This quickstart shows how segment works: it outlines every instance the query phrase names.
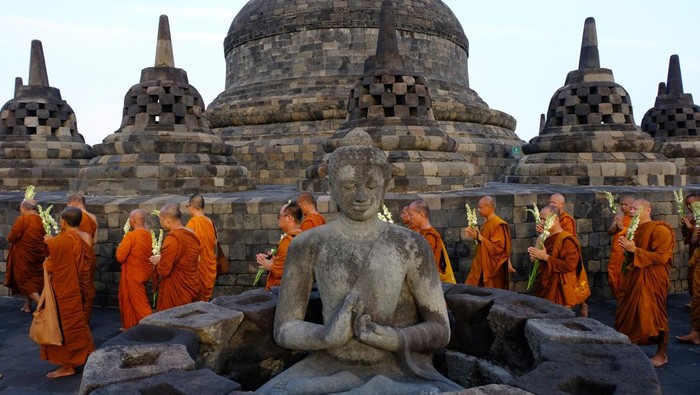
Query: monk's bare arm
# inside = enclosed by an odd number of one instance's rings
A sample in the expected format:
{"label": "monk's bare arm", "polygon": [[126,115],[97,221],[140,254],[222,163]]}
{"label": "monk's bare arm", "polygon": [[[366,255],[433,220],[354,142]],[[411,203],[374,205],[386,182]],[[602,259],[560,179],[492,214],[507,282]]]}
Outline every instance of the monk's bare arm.
{"label": "monk's bare arm", "polygon": [[309,247],[303,247],[303,243],[293,243],[289,249],[282,284],[275,315],[274,336],[277,343],[282,347],[297,350],[317,350],[340,347],[352,338],[352,310],[357,300],[357,295],[349,294],[326,325],[316,324],[304,321],[307,306],[314,279],[312,260],[308,253]]}

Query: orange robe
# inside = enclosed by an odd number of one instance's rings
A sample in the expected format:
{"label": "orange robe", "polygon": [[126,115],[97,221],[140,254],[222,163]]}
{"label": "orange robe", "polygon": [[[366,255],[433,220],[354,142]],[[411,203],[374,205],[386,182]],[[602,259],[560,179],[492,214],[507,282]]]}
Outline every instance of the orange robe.
{"label": "orange robe", "polygon": [[319,213],[312,213],[305,216],[304,217],[302,222],[300,226],[302,231],[308,230],[312,228],[326,224],[325,218]]}
{"label": "orange robe", "polygon": [[198,300],[208,302],[211,298],[216,279],[217,271],[216,246],[217,240],[216,235],[212,221],[206,217],[192,217],[188,222],[187,227],[193,230],[199,239],[201,246],[198,268],[200,287],[200,294]]}
{"label": "orange robe", "polygon": [[512,244],[509,225],[497,215],[483,223],[482,236],[482,240],[477,247],[474,259],[466,283],[470,285],[504,289],[509,289],[509,275],[507,262],[510,257]]}
{"label": "orange robe", "polygon": [[562,229],[563,230],[577,238],[576,223],[573,217],[566,212],[562,211],[560,214],[559,222]]}
{"label": "orange robe", "polygon": [[669,287],[669,273],[672,263],[673,252],[675,245],[675,236],[672,228],[663,221],[650,221],[639,225],[634,235],[634,240],[636,247],[632,262],[627,266],[626,271],[622,276],[620,287],[620,297],[616,311],[615,326],[618,331],[628,336],[631,342],[639,345],[654,344],[659,342],[658,336],[668,337],[669,326],[667,313],[666,300]]}
{"label": "orange robe", "polygon": [[197,301],[200,288],[198,269],[198,264],[201,247],[199,240],[194,232],[184,227],[169,231],[164,239],[161,251],[161,259],[156,268],[157,273],[160,277],[158,284],[157,310],[160,311]]}
{"label": "orange robe", "polygon": [[[700,270],[694,271],[694,278],[692,284],[693,290],[692,295],[690,316],[691,318],[691,326],[693,330],[700,331]],[[696,248],[693,255],[690,260],[689,265],[690,267],[691,261],[693,266],[697,265],[698,261],[700,261],[700,248]]]}
{"label": "orange robe", "polygon": [[84,250],[86,257],[86,265],[89,267],[82,273],[88,276],[87,282],[86,313],[89,321],[95,296],[94,278],[96,269],[96,256],[94,252],[94,246],[95,242],[94,237],[96,236],[97,224],[84,210],[78,228],[79,230],[87,233],[90,237],[90,241]]}
{"label": "orange robe", "polygon": [[84,313],[84,303],[85,297],[79,279],[79,268],[84,264],[83,239],[74,230],[68,230],[46,241],[49,255],[45,262],[45,267],[51,278],[50,279],[57,303],[63,339],[63,346],[40,345],[40,354],[41,358],[60,365],[78,366],[85,363],[88,356],[95,348],[91,332]]}
{"label": "orange robe", "polygon": [[[429,227],[429,228],[417,230],[428,242],[434,254],[434,256],[441,282],[455,284],[456,282],[451,264],[447,262],[448,257],[443,257],[444,249],[444,245],[440,234],[434,227]],[[445,266],[442,269],[441,266]]]}
{"label": "orange robe", "polygon": [[[549,257],[547,262],[540,262],[538,280],[534,294],[539,297],[546,299],[554,303],[569,307],[573,307],[565,303],[562,286],[565,286],[562,280],[562,274],[576,271],[580,260],[580,246],[578,240],[572,235],[565,231],[550,236],[545,240],[544,245],[546,251]],[[557,238],[561,238],[559,243],[557,243]]]}
{"label": "orange robe", "polygon": [[42,265],[46,256],[46,246],[44,242],[45,231],[40,216],[34,213],[19,215],[6,239],[10,244],[7,260],[5,280],[5,285],[12,289],[13,293],[18,293],[24,295],[29,295],[35,292],[41,293],[43,286],[43,269]]}
{"label": "orange robe", "polygon": [[[681,222],[681,231],[683,238],[683,243],[688,245],[688,252],[689,260],[688,262],[687,273],[688,291],[692,298],[694,294],[694,273],[696,265],[696,260],[692,259],[694,253],[698,246],[698,243],[693,243],[692,238],[695,229],[688,229],[684,222]],[[693,214],[689,213],[686,217],[692,225],[696,225]]]}
{"label": "orange robe", "polygon": [[126,233],[116,252],[116,258],[121,264],[121,274],[119,284],[118,296],[122,325],[125,330],[135,326],[143,318],[152,313],[146,289],[146,285],[153,275],[153,267],[149,260],[152,254],[152,241],[150,232],[143,227]]}
{"label": "orange robe", "polygon": [[622,264],[624,260],[624,252],[618,241],[620,236],[624,236],[626,233],[632,218],[627,215],[623,217],[623,227],[616,233],[612,236],[611,253],[608,262],[608,273],[609,285],[614,296],[619,300],[619,292],[621,277]]}
{"label": "orange robe", "polygon": [[288,249],[293,239],[293,237],[301,233],[301,229],[290,232],[283,237],[278,244],[277,250],[274,256],[274,262],[267,275],[266,290],[270,290],[274,286],[280,286],[284,270],[284,266]]}

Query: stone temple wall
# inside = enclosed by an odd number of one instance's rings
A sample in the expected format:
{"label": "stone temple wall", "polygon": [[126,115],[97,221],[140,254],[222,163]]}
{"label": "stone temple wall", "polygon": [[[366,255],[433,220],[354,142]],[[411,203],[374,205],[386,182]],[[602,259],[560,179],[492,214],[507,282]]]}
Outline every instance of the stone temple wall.
{"label": "stone temple wall", "polygon": [[[601,188],[585,187],[558,187],[554,189],[545,186],[494,184],[482,188],[437,194],[421,194],[387,195],[386,204],[397,221],[402,206],[418,198],[426,199],[431,209],[432,223],[443,235],[458,281],[463,283],[470,268],[475,248],[473,241],[464,238],[465,202],[474,208],[482,195],[495,196],[497,203],[497,213],[511,224],[513,243],[512,261],[517,271],[513,278],[512,290],[524,293],[530,264],[526,250],[535,241],[534,219],[524,210],[535,202],[541,207],[546,204],[552,191],[563,193],[567,200],[566,210],[575,216],[591,285],[592,299],[612,298],[607,282],[607,261],[610,251],[610,238],[606,231],[613,217]],[[205,213],[213,218],[217,224],[223,248],[231,262],[231,273],[218,278],[214,296],[240,293],[253,288],[252,283],[258,266],[255,262],[255,254],[271,248],[278,242],[281,232],[277,227],[277,216],[280,206],[298,194],[295,188],[274,186],[251,191],[226,194],[205,194]],[[87,197],[87,209],[98,217],[99,227],[96,247],[98,272],[95,277],[97,295],[95,304],[106,306],[116,306],[120,267],[113,256],[123,235],[123,226],[131,210],[139,207],[150,211],[170,202],[179,203],[184,213],[187,195],[165,195],[147,197]],[[653,206],[652,219],[666,221],[676,229],[679,222],[671,188],[658,187],[642,188],[609,187],[605,189],[616,195],[629,194],[650,200]],[[18,215],[18,206],[24,194],[17,192],[0,195],[0,279],[4,280],[5,266],[8,244],[5,238]],[[676,231],[677,244],[670,276],[670,293],[687,291],[687,247],[682,244],[680,232]],[[65,206],[67,192],[38,192],[38,201],[45,207],[53,203],[56,216]],[[339,215],[328,195],[318,197],[318,208],[330,221]],[[0,294],[8,295],[8,289],[0,285]],[[683,192],[700,192],[700,188]]]}

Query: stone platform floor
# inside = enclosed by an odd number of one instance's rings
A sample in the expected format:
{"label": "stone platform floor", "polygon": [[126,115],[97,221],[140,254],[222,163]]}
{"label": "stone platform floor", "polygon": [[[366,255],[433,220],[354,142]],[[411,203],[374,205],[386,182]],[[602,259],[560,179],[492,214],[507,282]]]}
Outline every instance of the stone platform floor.
{"label": "stone platform floor", "polygon": [[[46,379],[45,373],[56,368],[53,364],[40,360],[38,346],[27,337],[32,315],[20,312],[22,300],[10,297],[0,297],[0,372],[3,376],[0,380],[0,394],[45,395],[74,394],[79,390],[82,368],[75,376],[53,380]],[[700,347],[679,343],[673,336],[685,334],[690,330],[687,310],[683,305],[689,301],[689,294],[671,294],[668,299],[668,309],[671,331],[671,340],[669,346],[669,364],[657,370],[664,394],[669,395],[700,394]],[[112,336],[117,336],[120,325],[119,311],[113,308],[95,308],[91,320],[91,327],[97,347]],[[614,320],[615,301],[590,302],[590,316],[607,325],[613,326]],[[647,355],[653,355],[656,346],[641,347]]]}

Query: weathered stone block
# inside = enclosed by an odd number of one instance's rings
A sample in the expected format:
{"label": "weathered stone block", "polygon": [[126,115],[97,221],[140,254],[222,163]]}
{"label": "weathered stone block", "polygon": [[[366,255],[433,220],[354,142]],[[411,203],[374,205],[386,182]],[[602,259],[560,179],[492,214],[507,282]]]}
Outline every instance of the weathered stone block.
{"label": "weathered stone block", "polygon": [[108,340],[102,344],[101,348],[119,345],[124,346],[154,344],[179,344],[185,346],[190,357],[196,359],[199,352],[199,339],[193,332],[185,330],[172,328],[167,328],[143,324],[139,324],[120,334]]}
{"label": "weathered stone block", "polygon": [[236,394],[241,388],[240,384],[220,376],[208,369],[201,369],[194,371],[186,371],[176,370],[148,378],[113,384],[98,389],[92,392],[91,395],[112,395],[135,394],[150,394],[154,393],[165,394],[196,394],[219,395],[227,395]]}
{"label": "weathered stone block", "polygon": [[140,323],[158,326],[184,329],[194,332],[200,339],[200,352],[196,360],[198,366],[206,367],[218,373],[223,370],[225,362],[229,358],[231,351],[228,347],[230,341],[244,317],[242,312],[227,309],[207,302],[196,302],[155,313],[144,318]]}
{"label": "weathered stone block", "polygon": [[563,343],[586,343],[601,344],[606,343],[629,344],[629,338],[611,328],[595,320],[586,318],[576,317],[578,318],[560,319],[531,319],[526,322],[525,327],[525,335],[535,358],[539,358],[540,346],[543,344],[551,341],[555,341]]}
{"label": "weathered stone block", "polygon": [[174,369],[193,370],[195,363],[188,354],[185,345],[161,344],[159,345],[114,346],[98,349],[89,356],[84,368],[79,394],[87,394],[96,389],[111,384],[154,376]]}

